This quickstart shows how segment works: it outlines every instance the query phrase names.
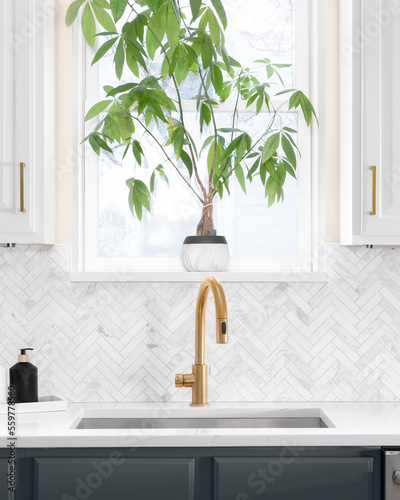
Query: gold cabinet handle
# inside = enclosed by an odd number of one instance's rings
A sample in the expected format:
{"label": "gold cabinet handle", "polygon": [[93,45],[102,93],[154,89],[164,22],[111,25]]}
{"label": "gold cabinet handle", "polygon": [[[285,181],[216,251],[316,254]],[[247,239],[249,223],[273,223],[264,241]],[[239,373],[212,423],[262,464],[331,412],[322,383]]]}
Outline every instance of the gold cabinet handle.
{"label": "gold cabinet handle", "polygon": [[20,164],[20,212],[25,213],[26,211],[24,200],[24,174],[25,164],[26,163],[22,162]]}
{"label": "gold cabinet handle", "polygon": [[376,209],[377,197],[377,167],[375,166],[369,167],[372,171],[372,210],[370,213],[371,216],[375,216],[377,213]]}

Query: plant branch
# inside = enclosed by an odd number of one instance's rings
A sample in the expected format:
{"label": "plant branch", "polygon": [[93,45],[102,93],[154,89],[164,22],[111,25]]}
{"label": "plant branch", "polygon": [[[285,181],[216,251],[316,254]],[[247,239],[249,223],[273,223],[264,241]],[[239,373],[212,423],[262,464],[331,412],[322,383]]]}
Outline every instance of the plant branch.
{"label": "plant branch", "polygon": [[131,115],[130,115],[132,119],[133,119],[139,123],[152,138],[157,144],[162,151],[167,160],[177,172],[184,182],[189,188],[197,198],[203,206],[205,200],[203,201],[199,195],[193,188],[180,171],[171,159],[167,153],[162,145],[154,135],[138,118]]}
{"label": "plant branch", "polygon": [[[179,112],[182,126],[185,131],[185,136],[189,143],[189,148],[192,159],[193,166],[195,171],[196,180],[203,194],[206,198],[206,191],[197,171],[197,166],[193,149],[190,139],[186,131],[186,128],[184,122],[184,115],[183,111],[182,100],[177,81],[174,73],[171,77],[174,85],[178,101]],[[166,51],[162,43],[151,28],[148,25],[148,29],[152,34],[158,42],[161,49],[164,55],[168,65],[171,69],[171,63]],[[137,13],[133,6],[129,4],[133,11],[137,14]]]}

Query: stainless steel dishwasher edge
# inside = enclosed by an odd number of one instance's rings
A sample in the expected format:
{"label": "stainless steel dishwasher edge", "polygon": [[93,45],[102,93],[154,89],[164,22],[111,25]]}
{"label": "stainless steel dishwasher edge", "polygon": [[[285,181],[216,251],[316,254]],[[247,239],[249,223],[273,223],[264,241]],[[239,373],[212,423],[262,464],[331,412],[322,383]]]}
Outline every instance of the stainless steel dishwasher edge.
{"label": "stainless steel dishwasher edge", "polygon": [[400,449],[395,450],[393,449],[383,449],[385,459],[384,460],[384,489],[385,493],[384,498],[386,500],[400,500]]}

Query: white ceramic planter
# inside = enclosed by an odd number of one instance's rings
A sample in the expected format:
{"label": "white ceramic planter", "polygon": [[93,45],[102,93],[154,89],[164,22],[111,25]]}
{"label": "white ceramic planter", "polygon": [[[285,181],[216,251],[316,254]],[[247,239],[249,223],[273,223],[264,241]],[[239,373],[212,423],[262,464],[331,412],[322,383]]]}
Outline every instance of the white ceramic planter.
{"label": "white ceramic planter", "polygon": [[225,237],[221,236],[190,236],[185,238],[182,248],[181,255],[181,260],[184,267],[187,271],[194,272],[206,272],[210,271],[219,272],[227,270],[229,262],[229,249]]}

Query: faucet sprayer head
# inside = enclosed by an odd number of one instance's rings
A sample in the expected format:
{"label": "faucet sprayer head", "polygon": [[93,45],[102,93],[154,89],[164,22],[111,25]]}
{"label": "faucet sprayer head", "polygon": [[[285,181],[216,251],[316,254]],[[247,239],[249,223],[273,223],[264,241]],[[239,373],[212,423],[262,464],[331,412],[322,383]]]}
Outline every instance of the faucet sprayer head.
{"label": "faucet sprayer head", "polygon": [[227,318],[217,318],[216,321],[216,340],[217,344],[224,344],[228,343],[228,325]]}

